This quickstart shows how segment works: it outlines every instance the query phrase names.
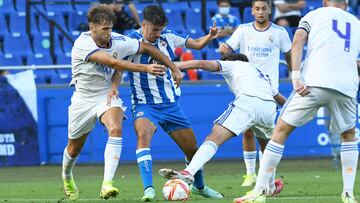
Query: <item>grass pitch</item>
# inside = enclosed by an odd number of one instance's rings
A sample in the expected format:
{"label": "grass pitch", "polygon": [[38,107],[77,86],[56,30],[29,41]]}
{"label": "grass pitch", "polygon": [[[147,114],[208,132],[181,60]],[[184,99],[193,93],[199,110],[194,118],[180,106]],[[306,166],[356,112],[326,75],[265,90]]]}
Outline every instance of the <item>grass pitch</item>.
{"label": "grass pitch", "polygon": [[[285,183],[285,187],[282,193],[278,197],[267,199],[267,202],[284,203],[334,203],[341,202],[340,195],[342,191],[342,185],[341,170],[333,167],[330,159],[316,159],[302,160],[283,160],[277,170],[277,177],[282,177]],[[0,202],[67,202],[63,194],[61,175],[61,165],[55,166],[19,167],[6,167],[0,168]],[[223,193],[226,197],[221,200],[217,200],[207,199],[193,194],[188,202],[198,203],[217,202],[232,202],[233,198],[241,196],[253,188],[248,188],[240,187],[242,181],[242,177],[245,173],[243,161],[234,160],[230,161],[213,161],[205,165],[205,182],[211,187]],[[103,165],[79,165],[75,167],[74,176],[79,189],[79,202],[93,202],[106,201],[99,198],[103,169]],[[143,194],[142,184],[140,180],[138,169],[136,164],[125,164],[120,162],[115,179],[115,185],[120,189],[120,195],[115,199],[106,200],[111,202],[115,201],[120,202],[139,202]],[[161,195],[162,185],[166,182],[156,172],[161,168],[183,169],[184,163],[168,162],[155,162],[153,167],[154,175],[154,182],[157,198],[157,202],[164,202]],[[356,195],[359,195],[360,181],[357,179],[354,191]]]}

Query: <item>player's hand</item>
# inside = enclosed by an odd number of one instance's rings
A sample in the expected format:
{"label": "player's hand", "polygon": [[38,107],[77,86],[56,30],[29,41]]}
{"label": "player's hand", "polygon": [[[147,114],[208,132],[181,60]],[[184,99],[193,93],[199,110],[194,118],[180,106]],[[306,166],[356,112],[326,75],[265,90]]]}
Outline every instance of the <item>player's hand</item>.
{"label": "player's hand", "polygon": [[109,106],[111,105],[111,101],[114,99],[118,99],[119,97],[119,93],[117,88],[111,88],[111,89],[108,94],[107,97],[107,104],[105,105]]}
{"label": "player's hand", "polygon": [[211,38],[212,39],[216,38],[218,34],[218,28],[216,26],[216,22],[215,20],[212,27],[210,27],[209,34]]}
{"label": "player's hand", "polygon": [[163,76],[166,72],[166,67],[162,65],[158,64],[151,64],[147,66],[147,72],[153,75],[158,76]]}
{"label": "player's hand", "polygon": [[297,78],[293,78],[292,81],[293,87],[294,89],[299,95],[304,96],[305,96],[310,93],[310,88],[307,86],[305,84],[301,79]]}
{"label": "player's hand", "polygon": [[232,51],[228,44],[222,43],[221,44],[219,48],[219,52],[222,54],[231,53]]}
{"label": "player's hand", "polygon": [[175,81],[176,85],[176,88],[178,88],[182,81],[183,77],[183,76],[180,70],[178,69],[180,68],[176,68],[173,72],[172,70],[172,76]]}

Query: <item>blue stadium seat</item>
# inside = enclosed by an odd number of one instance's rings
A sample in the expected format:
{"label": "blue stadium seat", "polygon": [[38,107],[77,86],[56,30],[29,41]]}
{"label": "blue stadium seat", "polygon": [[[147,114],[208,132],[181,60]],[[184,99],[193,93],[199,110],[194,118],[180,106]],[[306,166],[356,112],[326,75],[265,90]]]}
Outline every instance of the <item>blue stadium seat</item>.
{"label": "blue stadium seat", "polygon": [[248,23],[254,21],[254,17],[252,15],[251,7],[245,7],[243,11],[243,19],[242,17],[243,21],[241,22],[245,23]]}
{"label": "blue stadium seat", "polygon": [[240,15],[239,8],[235,7],[231,7],[230,12],[230,14],[238,18],[239,22],[240,25],[242,21],[242,17]]}
{"label": "blue stadium seat", "polygon": [[205,34],[203,30],[199,29],[200,30],[190,29],[192,30],[188,30],[188,33],[192,39],[196,39],[204,36]]}
{"label": "blue stadium seat", "polygon": [[61,53],[63,54],[57,54],[57,58],[56,62],[57,60],[56,64],[65,65],[63,64],[67,65],[70,65],[71,63],[71,54],[67,54]]}
{"label": "blue stadium seat", "polygon": [[[49,36],[44,36],[40,33],[38,33],[33,35],[33,47],[34,53],[50,54],[50,41]],[[59,37],[55,35],[54,38],[54,45],[55,45],[54,49],[55,53],[57,53],[62,52],[60,44]]]}
{"label": "blue stadium seat", "polygon": [[7,15],[7,16],[12,13],[15,13],[16,12],[15,9],[13,2],[13,0],[2,0],[0,6],[0,13],[3,14]]}
{"label": "blue stadium seat", "polygon": [[[65,30],[63,31],[68,31],[67,25],[66,25],[64,17],[61,13],[55,12],[46,12],[44,13],[48,19],[53,20],[61,27]],[[50,24],[43,16],[39,15],[39,30],[44,36],[49,35],[50,28]],[[55,34],[59,36],[60,32],[59,30],[55,28]]]}
{"label": "blue stadium seat", "polygon": [[[24,12],[14,12],[16,13],[11,13],[9,17],[9,29],[11,33],[26,33],[26,13]],[[35,14],[32,14],[31,20],[31,24],[36,25],[36,21]],[[37,26],[31,26],[31,33],[34,33],[38,32]]]}
{"label": "blue stadium seat", "polygon": [[0,54],[0,66],[19,66],[23,65],[23,63],[21,57],[19,55],[7,54]]}
{"label": "blue stadium seat", "polygon": [[[217,3],[218,2],[214,1],[209,0],[211,1],[206,1],[206,7],[207,13],[212,14],[213,14],[217,13],[218,9]],[[190,1],[190,5],[192,9],[201,10],[201,1]]]}
{"label": "blue stadium seat", "polygon": [[44,54],[39,53],[35,54],[31,54],[27,56],[27,65],[53,65],[53,61],[49,54]]}
{"label": "blue stadium seat", "polygon": [[74,0],[73,3],[74,7],[76,11],[80,11],[87,12],[92,5],[100,2],[97,0]]}
{"label": "blue stadium seat", "polygon": [[[63,36],[62,37],[61,43],[62,45],[62,49],[65,54],[70,54],[73,46],[73,43],[68,40],[68,39]],[[80,33],[73,32],[70,34],[74,34],[72,35],[71,36],[74,42],[75,40],[78,36]]]}
{"label": "blue stadium seat", "polygon": [[301,11],[303,17],[305,15],[309,12],[318,8],[322,7],[322,1],[316,0],[307,0],[306,3],[305,9],[304,7]]}
{"label": "blue stadium seat", "polygon": [[71,12],[75,10],[74,9],[72,5],[71,1],[57,0],[44,0],[45,6],[45,10],[49,12],[56,12],[54,11],[61,13],[66,16]]}
{"label": "blue stadium seat", "polygon": [[197,10],[190,9],[185,12],[185,23],[188,30],[188,31],[193,30],[191,29],[197,30],[201,29],[201,12],[198,10]]}
{"label": "blue stadium seat", "polygon": [[62,69],[57,69],[58,79],[57,83],[61,83],[66,84],[70,83],[72,78],[72,73],[71,69],[67,69],[61,68]]}
{"label": "blue stadium seat", "polygon": [[217,51],[214,49],[208,49],[206,53],[206,60],[219,60],[221,58],[221,54]]}
{"label": "blue stadium seat", "polygon": [[69,13],[69,17],[68,19],[69,25],[69,29],[70,31],[83,30],[83,32],[86,27],[88,31],[87,13],[83,11],[77,11]]}
{"label": "blue stadium seat", "polygon": [[195,60],[203,60],[203,57],[201,51],[197,50],[191,50],[191,51],[193,55]]}
{"label": "blue stadium seat", "polygon": [[9,31],[7,25],[6,20],[4,15],[0,14],[0,29],[1,27],[0,32],[0,40],[3,40],[5,34],[9,33]]}
{"label": "blue stadium seat", "polygon": [[24,34],[17,33],[13,33],[15,34],[7,34],[4,36],[4,40],[3,45],[4,53],[16,55],[21,55],[19,56],[25,57],[28,55],[33,53],[31,47],[30,41],[27,35],[23,33]]}
{"label": "blue stadium seat", "polygon": [[55,70],[53,69],[37,69],[39,70],[34,70],[35,78],[35,83],[38,84],[50,84],[57,80],[58,76]]}
{"label": "blue stadium seat", "polygon": [[288,78],[289,76],[288,68],[286,63],[282,62],[280,62],[279,65],[279,78]]}
{"label": "blue stadium seat", "polygon": [[166,2],[162,3],[162,6],[165,11],[166,11],[169,10],[167,11],[179,10],[183,13],[185,13],[190,8],[188,3],[185,1],[181,1],[179,2],[175,2],[177,3],[171,2]]}
{"label": "blue stadium seat", "polygon": [[169,19],[169,23],[166,28],[167,29],[178,32],[179,33],[184,33],[186,30],[184,26],[181,14],[182,13],[178,10],[174,10],[172,11],[166,11],[166,14]]}
{"label": "blue stadium seat", "polygon": [[[42,3],[42,0],[31,0],[32,3],[35,3],[31,5],[31,12],[35,13],[38,9],[40,12],[44,12],[45,10]],[[19,12],[25,12],[26,10],[26,0],[16,0],[15,3],[16,10]],[[36,6],[36,10],[35,8]]]}
{"label": "blue stadium seat", "polygon": [[290,27],[286,26],[283,28],[285,28],[289,35],[291,41],[292,41],[294,34],[294,29]]}

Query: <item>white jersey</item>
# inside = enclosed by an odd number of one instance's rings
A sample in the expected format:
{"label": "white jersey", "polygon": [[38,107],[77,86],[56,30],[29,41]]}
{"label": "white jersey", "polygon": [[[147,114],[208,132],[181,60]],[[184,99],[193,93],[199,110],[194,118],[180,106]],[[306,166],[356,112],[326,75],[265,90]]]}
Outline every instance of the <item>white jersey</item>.
{"label": "white jersey", "polygon": [[[300,18],[301,14],[301,11],[299,10],[293,10],[285,12],[281,12],[278,8],[277,5],[288,3],[284,0],[275,0],[274,3],[275,7],[275,11],[274,18],[275,19],[282,17],[293,16],[299,16]],[[321,0],[317,0],[319,1]]]}
{"label": "white jersey", "polygon": [[90,35],[90,32],[83,32],[75,41],[71,54],[72,60],[72,80],[70,85],[75,85],[76,91],[80,97],[90,101],[97,101],[106,98],[107,94],[111,87],[111,81],[113,74],[115,71],[113,68],[100,64],[94,62],[88,61],[89,57],[95,52],[100,50],[106,52],[115,58],[122,59],[126,56],[136,54],[139,49],[139,42],[117,33],[111,33],[110,48],[104,48],[98,47],[93,39]]}
{"label": "white jersey", "polygon": [[355,99],[358,87],[358,74],[356,61],[360,51],[360,22],[356,17],[341,9],[333,7],[323,7],[310,12],[302,18],[299,24],[299,28],[303,29],[308,33],[307,54],[301,71],[305,84],[312,86],[328,88],[336,90]]}
{"label": "white jersey", "polygon": [[240,49],[240,53],[245,54],[248,58],[250,63],[254,64],[258,68],[264,73],[268,75],[271,79],[273,87],[278,89],[279,83],[279,64],[280,52],[287,53],[291,48],[291,42],[288,33],[283,27],[270,23],[268,30],[260,31],[255,28],[254,22],[250,23],[240,25],[232,35],[226,42],[234,51]]}
{"label": "white jersey", "polygon": [[[131,87],[132,104],[158,104],[171,103],[176,102],[181,93],[180,88],[176,88],[175,82],[172,77],[171,71],[168,67],[165,75],[161,77],[152,75],[147,73],[141,73],[129,72],[130,87]],[[159,49],[164,55],[168,56],[170,60],[173,60],[175,56],[174,49],[177,47],[185,47],[186,42],[189,37],[188,35],[181,35],[167,30],[162,32],[160,37],[156,43],[152,43],[152,45]],[[148,64],[157,63],[152,57],[146,54],[137,54],[128,58],[135,63]],[[147,42],[142,35],[141,29],[134,31],[127,36],[137,40]]]}
{"label": "white jersey", "polygon": [[270,83],[269,78],[253,65],[247,62],[237,61],[217,61],[220,65],[220,70],[218,73],[222,75],[225,79],[231,91],[232,91],[236,98],[242,96],[240,95],[245,95],[259,98],[263,100],[267,100],[274,101],[273,96],[278,94],[277,90],[273,89]]}

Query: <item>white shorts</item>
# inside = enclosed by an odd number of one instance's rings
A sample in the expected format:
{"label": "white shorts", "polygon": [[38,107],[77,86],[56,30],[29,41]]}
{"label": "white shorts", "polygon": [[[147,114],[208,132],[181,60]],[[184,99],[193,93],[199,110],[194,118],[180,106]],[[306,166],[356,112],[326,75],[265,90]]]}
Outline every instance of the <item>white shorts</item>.
{"label": "white shorts", "polygon": [[257,137],[265,139],[270,139],[275,123],[276,113],[276,105],[275,101],[262,100],[260,98],[242,95],[229,104],[228,108],[222,115],[217,118],[214,122],[226,128],[231,131],[238,136],[245,131],[249,129],[253,130],[253,131]]}
{"label": "white shorts", "polygon": [[96,119],[101,117],[105,112],[111,108],[116,107],[120,107],[125,113],[126,108],[123,104],[122,99],[112,99],[110,106],[106,104],[108,99],[104,99],[98,102],[90,102],[85,100],[78,95],[75,91],[71,99],[71,103],[68,109],[68,139],[76,139],[91,131],[95,127]]}
{"label": "white shorts", "polygon": [[337,134],[341,133],[354,127],[356,120],[356,102],[355,98],[349,97],[337,91],[331,89],[316,87],[311,87],[310,93],[303,97],[296,93],[292,96],[289,97],[281,115],[282,120],[291,125],[296,127],[301,126],[313,119],[320,107],[327,107],[329,111],[331,119],[330,124],[330,131]]}

